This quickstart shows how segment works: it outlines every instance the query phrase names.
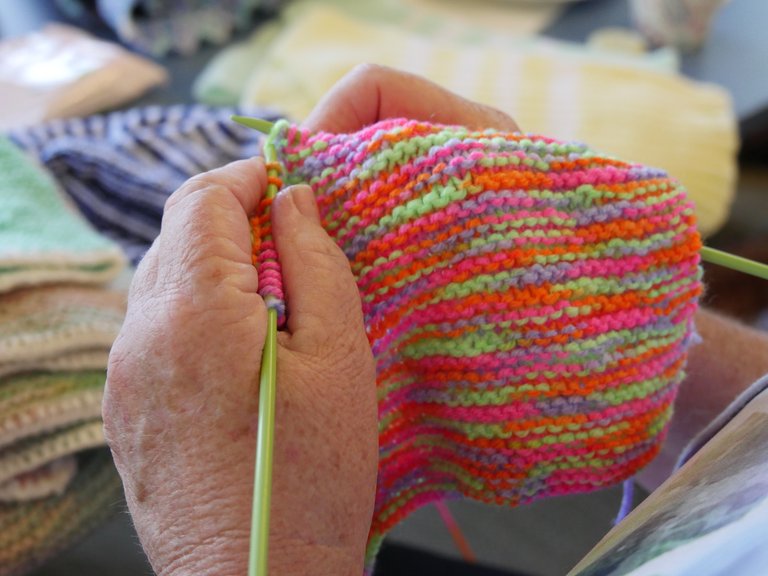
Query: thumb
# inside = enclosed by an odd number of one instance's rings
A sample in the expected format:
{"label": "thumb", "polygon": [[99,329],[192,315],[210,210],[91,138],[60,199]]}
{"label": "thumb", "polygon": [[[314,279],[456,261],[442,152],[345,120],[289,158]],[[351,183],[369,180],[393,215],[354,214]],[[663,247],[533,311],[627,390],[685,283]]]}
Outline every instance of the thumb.
{"label": "thumb", "polygon": [[307,185],[297,185],[285,189],[278,194],[272,205],[272,221],[274,237],[281,262],[288,314],[288,329],[291,335],[290,347],[300,352],[313,353],[323,343],[337,343],[348,339],[364,337],[364,329],[360,296],[347,258],[322,227],[321,220],[312,190]]}

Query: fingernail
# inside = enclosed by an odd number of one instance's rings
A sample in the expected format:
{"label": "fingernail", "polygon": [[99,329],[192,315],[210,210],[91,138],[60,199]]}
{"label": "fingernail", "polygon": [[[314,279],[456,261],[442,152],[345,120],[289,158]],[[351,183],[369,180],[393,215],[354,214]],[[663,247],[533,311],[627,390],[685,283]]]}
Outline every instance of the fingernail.
{"label": "fingernail", "polygon": [[301,214],[305,217],[320,224],[320,216],[316,201],[312,189],[306,185],[294,185],[283,190],[283,193],[289,195],[293,203]]}

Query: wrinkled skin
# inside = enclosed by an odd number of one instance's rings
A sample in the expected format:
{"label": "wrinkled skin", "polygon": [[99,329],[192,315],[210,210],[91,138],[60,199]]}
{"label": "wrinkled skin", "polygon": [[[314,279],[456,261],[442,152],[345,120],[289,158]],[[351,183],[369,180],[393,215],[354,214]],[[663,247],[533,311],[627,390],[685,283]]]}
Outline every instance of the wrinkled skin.
{"label": "wrinkled skin", "polygon": [[[130,512],[154,570],[159,574],[246,574],[258,402],[258,377],[266,327],[266,308],[257,293],[257,274],[250,262],[250,233],[247,216],[254,211],[266,183],[262,160],[244,160],[190,180],[169,199],[160,236],[138,268],[131,287],[126,322],[111,352],[104,409],[105,430],[124,484]],[[270,540],[271,574],[310,574],[295,558],[313,558],[314,569],[330,574],[359,574],[374,500],[377,454],[374,363],[364,331],[358,293],[345,257],[322,229],[310,189],[298,186],[282,193],[274,202],[274,226],[291,314],[287,331],[279,334],[277,419]]]}

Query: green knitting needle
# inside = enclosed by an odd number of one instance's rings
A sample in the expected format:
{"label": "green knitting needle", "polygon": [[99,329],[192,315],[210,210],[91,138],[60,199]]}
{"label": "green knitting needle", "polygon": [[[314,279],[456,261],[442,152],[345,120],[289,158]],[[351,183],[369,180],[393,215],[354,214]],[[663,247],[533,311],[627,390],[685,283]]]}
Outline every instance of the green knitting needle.
{"label": "green knitting needle", "polygon": [[258,428],[252,511],[252,517],[248,572],[248,576],[267,576],[267,568],[272,475],[275,420],[276,378],[276,355],[277,311],[269,308],[267,318],[268,322],[265,345],[262,356],[260,382]]}
{"label": "green knitting needle", "polygon": [[[274,125],[273,123],[263,119],[249,117],[237,115],[233,115],[230,119],[242,125],[256,130],[264,134],[269,135]],[[270,160],[267,158],[268,161],[273,161],[275,160]],[[266,157],[266,150],[265,155]]]}
{"label": "green knitting needle", "polygon": [[[277,310],[268,308],[266,339],[261,362],[257,442],[255,467],[248,569],[248,576],[268,576],[268,550],[275,423],[277,346],[276,342],[277,328]],[[232,120],[258,130],[270,132],[271,124],[267,121],[239,116],[232,116]],[[272,143],[265,145],[264,155],[267,162],[276,162],[276,152]],[[277,192],[275,184],[268,184],[265,196],[273,199]]]}
{"label": "green knitting needle", "polygon": [[731,254],[710,247],[702,246],[701,251],[702,259],[713,264],[720,265],[764,279],[768,280],[768,265]]}

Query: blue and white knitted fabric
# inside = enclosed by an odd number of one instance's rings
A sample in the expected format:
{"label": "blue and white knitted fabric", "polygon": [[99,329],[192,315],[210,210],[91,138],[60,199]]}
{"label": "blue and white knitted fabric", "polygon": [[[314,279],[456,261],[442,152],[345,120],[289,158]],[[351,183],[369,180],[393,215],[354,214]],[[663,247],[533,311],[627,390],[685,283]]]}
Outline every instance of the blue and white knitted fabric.
{"label": "blue and white knitted fabric", "polygon": [[253,156],[260,152],[264,136],[229,120],[232,114],[243,113],[272,120],[279,118],[274,112],[259,110],[244,111],[198,105],[174,105],[145,107],[82,118],[56,120],[11,132],[8,136],[21,148],[34,157],[48,169],[90,222],[99,230],[119,243],[133,263],[137,263],[159,232],[163,209],[167,197],[188,178],[234,160]]}

